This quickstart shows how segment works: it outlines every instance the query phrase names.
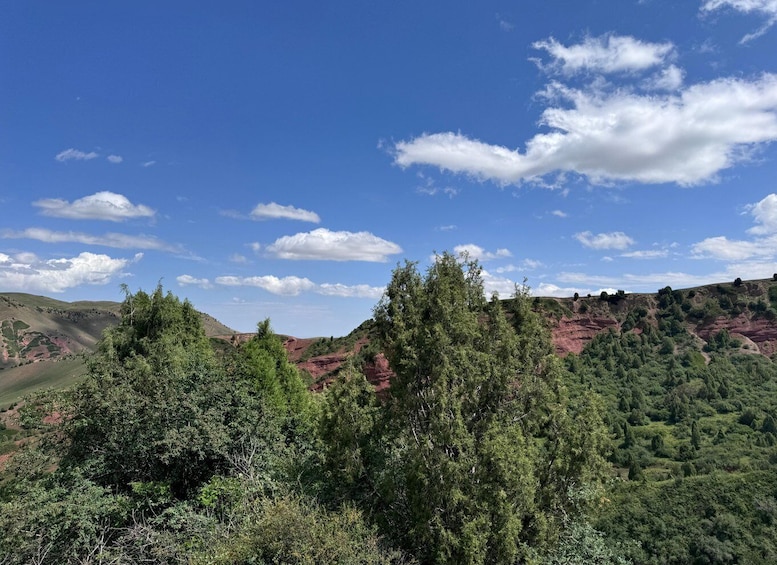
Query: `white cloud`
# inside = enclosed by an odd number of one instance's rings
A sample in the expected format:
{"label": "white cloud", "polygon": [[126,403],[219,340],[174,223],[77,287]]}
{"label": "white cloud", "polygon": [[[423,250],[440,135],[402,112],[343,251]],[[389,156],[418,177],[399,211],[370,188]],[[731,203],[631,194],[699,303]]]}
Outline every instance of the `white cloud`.
{"label": "white cloud", "polygon": [[187,274],[176,277],[176,281],[178,282],[179,286],[198,286],[204,289],[209,289],[213,287],[213,286],[207,278],[196,278]]}
{"label": "white cloud", "polygon": [[493,293],[497,293],[502,298],[512,297],[515,293],[516,286],[516,282],[508,278],[495,275],[484,269],[481,271],[481,275],[483,282],[485,296],[490,297]]}
{"label": "white cloud", "polygon": [[540,283],[537,288],[532,288],[531,294],[535,296],[564,298],[573,296],[576,291],[581,295],[594,294],[595,290],[578,287],[562,287],[549,283]]}
{"label": "white cloud", "polygon": [[664,249],[659,250],[641,250],[629,252],[621,254],[621,257],[631,258],[638,259],[651,259],[664,258],[668,256],[668,251]]}
{"label": "white cloud", "polygon": [[645,88],[655,90],[662,90],[671,91],[678,90],[682,85],[684,80],[685,72],[681,69],[674,65],[670,65],[653,76],[644,83]]}
{"label": "white cloud", "polygon": [[106,158],[110,163],[114,164],[118,164],[122,162],[123,162],[123,158],[121,156],[117,155],[110,155]]}
{"label": "white cloud", "polygon": [[561,218],[565,218],[568,217],[568,214],[560,210],[553,210],[551,213],[551,215]]}
{"label": "white cloud", "polygon": [[261,244],[257,242],[253,242],[249,244],[249,246],[254,253],[258,253],[262,248]]}
{"label": "white cloud", "polygon": [[482,262],[502,258],[508,258],[513,256],[508,249],[502,248],[496,250],[496,252],[489,252],[481,247],[474,244],[465,244],[455,246],[453,250],[456,255],[466,254],[469,259],[477,260]]}
{"label": "white cloud", "polygon": [[141,163],[141,167],[147,168],[152,166],[156,164],[156,161],[152,160],[151,160],[149,161],[148,161]]}
{"label": "white cloud", "polygon": [[401,253],[402,249],[396,244],[378,237],[368,232],[356,232],[340,231],[334,232],[324,228],[319,228],[310,232],[305,232],[279,238],[272,244],[267,246],[266,250],[281,259],[301,260],[305,259],[316,260],[352,261],[386,262],[390,255]]}
{"label": "white cloud", "polygon": [[534,270],[546,266],[540,261],[526,258],[518,265],[514,265],[512,264],[495,269],[495,272],[500,274],[504,273],[517,272],[521,272],[529,270]]}
{"label": "white cloud", "polygon": [[746,207],[746,211],[752,215],[756,225],[746,231],[752,235],[759,236],[752,240],[731,240],[724,236],[719,236],[707,238],[693,245],[691,251],[696,258],[710,258],[728,261],[743,261],[753,259],[767,259],[777,257],[777,194],[771,193],[758,202]]}
{"label": "white cloud", "polygon": [[151,217],[155,216],[155,211],[147,206],[143,205],[134,205],[123,195],[107,191],[102,191],[92,195],[81,198],[71,203],[62,199],[44,199],[33,202],[34,206],[41,208],[43,215],[72,219],[90,219],[120,222],[130,218]]}
{"label": "white cloud", "polygon": [[216,284],[227,286],[247,286],[260,288],[276,295],[293,296],[297,296],[302,292],[314,289],[316,286],[310,279],[291,276],[280,278],[270,275],[265,276],[242,277],[232,276],[220,276],[215,279]]}
{"label": "white cloud", "polygon": [[248,259],[244,256],[240,254],[234,253],[230,255],[229,260],[231,262],[240,264],[244,264],[248,263]]}
{"label": "white cloud", "polygon": [[288,219],[316,223],[320,223],[320,217],[314,212],[297,208],[293,206],[286,206],[280,205],[274,202],[267,204],[258,204],[251,213],[251,217],[258,220],[271,219]]}
{"label": "white cloud", "polygon": [[621,250],[626,248],[634,243],[633,239],[622,232],[599,233],[595,235],[591,231],[586,231],[575,234],[575,238],[586,247],[594,249],[616,249]]}
{"label": "white cloud", "polygon": [[747,207],[747,209],[753,216],[757,225],[749,229],[748,233],[759,235],[769,234],[777,232],[777,194],[771,193],[757,203]]}
{"label": "white cloud", "polygon": [[730,8],[748,14],[753,13],[766,19],[765,23],[756,31],[746,35],[741,39],[741,43],[745,43],[761,36],[771,27],[777,22],[777,2],[774,0],[706,0],[701,7],[702,12],[710,12],[725,8]]}
{"label": "white cloud", "polygon": [[546,70],[560,71],[565,74],[571,74],[583,71],[610,73],[638,71],[661,65],[674,51],[673,43],[650,43],[641,41],[629,36],[604,35],[596,38],[588,37],[580,44],[565,46],[552,37],[546,40],[535,42],[532,46],[536,49],[545,51],[554,59],[548,66],[537,62],[540,67]]}
{"label": "white cloud", "polygon": [[0,237],[7,239],[31,239],[48,243],[78,243],[116,248],[155,250],[179,253],[184,251],[182,247],[170,244],[151,236],[139,236],[115,233],[108,233],[101,235],[93,235],[80,232],[62,232],[49,230],[45,228],[28,228],[20,231],[8,230],[0,231]]}
{"label": "white cloud", "polygon": [[319,294],[329,296],[367,298],[377,300],[381,298],[385,290],[385,287],[375,287],[363,284],[359,285],[345,285],[338,283],[334,284],[328,283],[322,283],[316,291]]}
{"label": "white cloud", "polygon": [[698,258],[711,258],[729,261],[738,261],[756,258],[767,258],[777,256],[777,236],[752,241],[736,240],[729,240],[726,236],[709,237],[691,247],[692,253]]}
{"label": "white cloud", "polygon": [[121,274],[130,263],[141,258],[143,254],[137,254],[133,260],[112,258],[106,255],[84,252],[75,257],[58,259],[40,260],[30,254],[24,254],[13,258],[0,252],[0,286],[6,290],[17,290],[25,292],[35,291],[49,293],[58,293],[82,285],[105,285]]}
{"label": "white cloud", "polygon": [[713,180],[719,172],[747,159],[759,145],[777,140],[777,75],[767,73],[753,80],[724,78],[688,87],[676,94],[639,95],[626,88],[607,92],[591,89],[573,89],[557,83],[547,86],[548,99],[561,102],[545,109],[539,124],[550,128],[550,132],[537,134],[527,142],[524,152],[486,143],[454,132],[427,134],[395,144],[395,163],[403,167],[414,165],[431,165],[455,173],[464,173],[481,180],[491,180],[501,185],[516,184],[526,181],[538,182],[550,173],[574,173],[587,177],[592,184],[620,181],[690,185]]}
{"label": "white cloud", "polygon": [[55,159],[60,162],[66,162],[72,160],[90,160],[98,157],[97,153],[92,151],[87,153],[73,148],[71,148],[61,152],[55,156]]}

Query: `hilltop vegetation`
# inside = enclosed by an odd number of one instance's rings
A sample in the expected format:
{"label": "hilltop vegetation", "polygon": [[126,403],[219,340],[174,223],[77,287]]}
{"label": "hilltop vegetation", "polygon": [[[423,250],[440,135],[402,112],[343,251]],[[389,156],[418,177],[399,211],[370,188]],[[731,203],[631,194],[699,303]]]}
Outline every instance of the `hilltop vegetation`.
{"label": "hilltop vegetation", "polygon": [[447,254],[423,277],[410,264],[396,271],[386,299],[376,309],[376,333],[398,376],[383,403],[356,369],[348,367],[324,394],[310,394],[266,320],[249,341],[213,350],[191,305],[163,292],[128,294],[119,324],[107,332],[90,362],[87,379],[68,392],[43,397],[25,405],[19,422],[38,437],[9,461],[0,488],[0,553],[8,563],[114,562],[207,563],[509,563],[520,560],[557,562],[571,551],[613,554],[596,534],[580,545],[577,532],[594,532],[585,517],[603,476],[605,432],[597,399],[586,395],[570,403],[561,384],[563,372],[541,323],[523,295],[515,299],[510,322],[498,301],[485,302],[477,264],[461,265]]}
{"label": "hilltop vegetation", "polygon": [[[82,301],[69,303],[46,297],[20,293],[0,293],[0,375],[0,407],[5,408],[21,399],[24,395],[43,389],[58,389],[71,385],[87,372],[83,356],[93,352],[104,331],[119,324],[121,304],[117,302],[101,301]],[[200,313],[207,336],[228,336],[235,332],[208,315]]]}
{"label": "hilltop vegetation", "polygon": [[[777,563],[777,369],[773,357],[777,343],[777,280],[739,281],[684,290],[662,289],[656,294],[618,294],[564,299],[532,298],[521,288],[512,300],[486,301],[477,266],[445,255],[423,276],[411,263],[397,269],[373,317],[346,337],[288,341],[300,366],[325,365],[314,395],[266,320],[253,335],[215,342],[206,339],[201,317],[189,304],[162,292],[129,294],[89,362],[86,380],[65,392],[48,394],[26,404],[19,413],[19,429],[2,430],[1,459],[13,452],[0,481],[0,554],[7,562],[380,563]],[[373,374],[379,357],[393,371],[392,384],[378,395],[363,373]]]}

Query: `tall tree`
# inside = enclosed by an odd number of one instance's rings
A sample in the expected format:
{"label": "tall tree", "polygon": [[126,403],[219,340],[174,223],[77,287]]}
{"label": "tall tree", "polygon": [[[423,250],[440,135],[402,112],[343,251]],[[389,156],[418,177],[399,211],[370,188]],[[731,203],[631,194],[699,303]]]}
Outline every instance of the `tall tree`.
{"label": "tall tree", "polygon": [[176,494],[184,495],[227,465],[227,455],[240,437],[254,430],[265,409],[261,398],[250,390],[247,379],[227,380],[204,332],[199,314],[187,300],[183,302],[158,286],[153,293],[126,293],[120,324],[105,335],[92,359],[88,379],[74,390],[70,415],[65,420],[65,430],[71,444],[63,462],[64,466],[79,467],[100,484],[128,491],[131,483],[155,481],[169,484]]}
{"label": "tall tree", "polygon": [[423,278],[411,262],[397,269],[374,313],[382,346],[396,376],[389,390],[388,408],[396,456],[390,460],[393,467],[382,474],[387,523],[408,532],[403,542],[426,563],[511,563],[525,554],[529,546],[549,545],[556,538],[563,514],[573,508],[568,492],[577,483],[592,479],[601,466],[601,452],[605,438],[597,407],[593,403],[579,417],[586,427],[573,424],[559,380],[560,368],[542,324],[529,306],[526,293],[518,292],[512,307],[512,326],[496,294],[487,302],[479,264],[447,254],[440,255]]}

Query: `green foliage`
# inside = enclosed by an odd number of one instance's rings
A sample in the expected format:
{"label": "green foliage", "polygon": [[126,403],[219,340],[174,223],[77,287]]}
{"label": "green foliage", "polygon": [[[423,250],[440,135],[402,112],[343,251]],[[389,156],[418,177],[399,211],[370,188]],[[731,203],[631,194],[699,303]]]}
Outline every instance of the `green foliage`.
{"label": "green foliage", "polygon": [[310,395],[296,367],[289,362],[287,353],[280,338],[271,331],[269,318],[258,324],[256,334],[247,342],[240,347],[240,371],[251,380],[255,388],[270,408],[281,414],[287,415],[307,424],[311,416],[311,406]]}
{"label": "green foliage", "polygon": [[572,509],[566,493],[572,483],[595,479],[605,438],[601,433],[596,403],[590,403],[577,417],[588,425],[574,424],[559,381],[561,368],[555,360],[547,334],[524,293],[518,295],[511,308],[513,328],[496,298],[486,303],[479,268],[475,262],[460,263],[451,255],[443,254],[422,278],[412,263],[396,269],[383,299],[374,312],[382,347],[396,376],[390,389],[388,442],[394,451],[379,480],[386,510],[382,520],[422,561],[440,563],[511,563],[525,554],[528,545],[545,548],[556,538],[564,512]]}
{"label": "green foliage", "polygon": [[368,565],[381,565],[408,563],[399,552],[384,548],[374,530],[367,525],[359,511],[347,506],[333,512],[325,510],[313,500],[290,495],[277,498],[258,499],[242,510],[242,521],[211,550],[202,553],[194,559],[194,563],[229,564],[257,563],[313,565],[328,563],[356,563]]}

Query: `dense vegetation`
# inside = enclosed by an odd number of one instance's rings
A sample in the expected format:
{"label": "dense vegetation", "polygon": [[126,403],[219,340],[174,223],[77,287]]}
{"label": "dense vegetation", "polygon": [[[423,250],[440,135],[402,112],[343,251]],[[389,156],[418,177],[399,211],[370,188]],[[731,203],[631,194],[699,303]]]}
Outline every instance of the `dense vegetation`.
{"label": "dense vegetation", "polygon": [[[775,319],[776,290],[749,304],[736,287],[722,287],[711,294],[661,290],[654,303],[618,310],[619,328],[598,335],[579,355],[555,356],[544,320],[549,307],[558,317],[585,309],[622,308],[623,294],[574,300],[574,305],[531,299],[523,288],[511,300],[485,299],[479,265],[444,254],[425,274],[409,263],[396,269],[372,320],[346,338],[321,340],[322,350],[344,347],[368,335],[372,340],[323,393],[311,394],[266,319],[249,342],[214,345],[205,336],[201,318],[189,303],[163,291],[127,293],[119,325],[107,331],[90,361],[87,379],[71,389],[28,399],[20,413],[21,430],[0,430],[5,446],[25,436],[26,447],[14,453],[0,476],[0,563],[566,563],[777,563],[777,370],[771,360],[746,348],[723,329],[703,341],[691,331],[693,321],[729,314]],[[397,376],[380,397],[362,375],[360,363],[378,350],[384,352]]]}
{"label": "dense vegetation", "polygon": [[[611,502],[602,509],[595,525],[617,540],[639,542],[628,545],[627,554],[638,563],[777,563],[777,435],[777,365],[733,338],[723,329],[713,334],[706,343],[688,331],[694,321],[742,314],[774,320],[773,305],[762,300],[746,300],[736,284],[709,289],[706,293],[675,291],[667,287],[658,292],[655,312],[642,308],[631,310],[620,331],[608,331],[597,336],[579,355],[565,358],[571,379],[568,386],[573,395],[593,390],[603,398],[614,448],[610,456],[618,477],[611,485]],[[768,292],[768,298],[777,297],[777,282]]]}

